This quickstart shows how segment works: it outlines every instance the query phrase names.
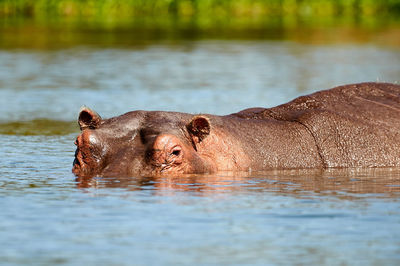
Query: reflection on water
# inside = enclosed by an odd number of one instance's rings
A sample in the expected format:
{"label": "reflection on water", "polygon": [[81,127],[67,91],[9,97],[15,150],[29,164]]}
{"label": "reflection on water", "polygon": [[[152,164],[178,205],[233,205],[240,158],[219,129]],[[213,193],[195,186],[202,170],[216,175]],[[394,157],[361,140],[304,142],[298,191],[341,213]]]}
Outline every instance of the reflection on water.
{"label": "reflection on water", "polygon": [[172,43],[190,40],[266,40],[293,41],[312,44],[368,43],[396,48],[400,45],[399,29],[400,21],[398,16],[374,16],[360,17],[356,16],[342,17],[298,17],[294,16],[282,17],[264,16],[261,20],[253,17],[237,19],[233,18],[223,19],[207,15],[207,17],[190,19],[169,18],[162,16],[142,18],[107,20],[102,16],[96,20],[86,19],[61,18],[55,19],[0,18],[0,49],[33,49],[44,50],[69,48],[79,46],[87,46],[105,48],[119,48],[140,49],[153,44],[161,44],[167,41]]}
{"label": "reflection on water", "polygon": [[198,195],[206,195],[223,192],[233,192],[252,193],[259,192],[263,193],[270,192],[293,195],[310,195],[310,193],[315,193],[319,195],[325,195],[336,196],[342,198],[348,198],[362,196],[361,194],[382,194],[381,196],[389,196],[400,197],[400,169],[394,168],[375,168],[371,169],[334,169],[318,170],[314,169],[294,170],[279,170],[251,173],[224,173],[209,175],[189,175],[173,177],[142,177],[120,178],[77,178],[77,188],[122,188],[130,190],[152,190],[156,193],[160,192],[161,195],[177,192],[194,192]]}

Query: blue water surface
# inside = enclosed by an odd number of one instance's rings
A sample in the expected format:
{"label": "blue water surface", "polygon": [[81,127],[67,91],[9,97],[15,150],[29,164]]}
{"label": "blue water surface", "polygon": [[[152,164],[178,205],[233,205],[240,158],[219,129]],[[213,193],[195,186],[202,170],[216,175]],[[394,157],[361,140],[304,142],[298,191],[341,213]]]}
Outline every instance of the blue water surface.
{"label": "blue water surface", "polygon": [[[274,171],[242,174],[222,173],[216,175],[175,178],[96,178],[89,180],[76,180],[71,171],[75,147],[73,143],[78,132],[45,136],[39,127],[34,133],[0,135],[0,265],[240,265],[400,265],[400,169],[348,169]],[[57,127],[57,121],[74,121],[81,105],[89,105],[106,118],[136,109],[225,114],[256,106],[274,106],[306,93],[347,83],[366,81],[398,82],[400,75],[400,50],[366,44],[318,45],[276,41],[192,41],[180,43],[151,45],[140,49],[120,49],[81,47],[45,51],[31,50],[0,50],[0,120],[3,126],[11,122],[42,118],[51,119]]]}

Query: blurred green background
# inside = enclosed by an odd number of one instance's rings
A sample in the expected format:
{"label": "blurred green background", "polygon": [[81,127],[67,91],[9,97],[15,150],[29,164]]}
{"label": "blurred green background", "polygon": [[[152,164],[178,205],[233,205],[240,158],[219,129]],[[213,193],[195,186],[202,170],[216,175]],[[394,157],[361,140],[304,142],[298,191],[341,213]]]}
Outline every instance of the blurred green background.
{"label": "blurred green background", "polygon": [[343,0],[237,0],[233,1],[229,0],[2,0],[0,6],[0,12],[4,15],[51,16],[80,16],[99,17],[107,19],[115,19],[123,17],[138,16],[156,16],[165,15],[169,16],[192,17],[196,16],[202,18],[217,16],[221,16],[227,18],[249,16],[257,18],[267,15],[294,16],[306,16],[310,15],[325,16],[335,16],[343,14],[347,16],[380,15],[389,14],[398,15],[400,11],[400,0]]}
{"label": "blurred green background", "polygon": [[316,43],[355,42],[371,42],[400,47],[400,0],[238,0],[234,1],[224,0],[53,0],[0,0],[0,48],[33,48],[44,49],[82,45],[119,46],[134,45],[157,40],[216,39],[263,39],[292,40]]}

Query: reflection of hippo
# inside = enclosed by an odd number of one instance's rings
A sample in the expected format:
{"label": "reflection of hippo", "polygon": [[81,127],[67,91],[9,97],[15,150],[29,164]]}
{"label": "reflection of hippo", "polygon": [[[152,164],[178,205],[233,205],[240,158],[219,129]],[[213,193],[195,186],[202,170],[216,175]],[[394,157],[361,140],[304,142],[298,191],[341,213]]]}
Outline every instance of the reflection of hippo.
{"label": "reflection of hippo", "polygon": [[355,194],[385,194],[390,197],[393,196],[397,198],[400,192],[400,168],[360,168],[356,169],[342,168],[329,168],[327,169],[305,169],[273,170],[257,172],[224,172],[216,174],[187,175],[169,176],[142,176],[134,178],[129,177],[111,177],[103,178],[99,183],[97,179],[82,177],[77,177],[76,184],[78,188],[123,188],[129,190],[142,190],[151,191],[155,193],[161,192],[160,195],[165,195],[179,193],[183,191],[194,192],[199,196],[204,196],[218,192],[233,192],[238,191],[242,192],[247,191],[253,193],[271,191],[281,194],[304,195],[309,195],[309,192],[319,193],[345,199],[350,199],[358,196]]}
{"label": "reflection of hippo", "polygon": [[73,171],[77,176],[116,176],[194,173],[208,173],[225,170],[236,171],[294,168],[362,167],[400,166],[400,85],[385,83],[364,83],[338,87],[298,98],[288,103],[270,109],[258,108],[249,109],[226,116],[204,115],[194,115],[182,113],[135,111],[116,117],[103,120],[93,111],[84,107],[79,114],[79,124],[82,131],[76,141],[77,148]]}

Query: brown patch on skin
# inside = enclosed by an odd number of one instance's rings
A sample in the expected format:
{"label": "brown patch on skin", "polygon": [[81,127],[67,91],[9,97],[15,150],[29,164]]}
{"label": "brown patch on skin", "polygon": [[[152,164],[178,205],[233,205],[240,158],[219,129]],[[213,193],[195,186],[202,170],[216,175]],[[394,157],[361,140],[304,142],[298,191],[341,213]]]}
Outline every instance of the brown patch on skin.
{"label": "brown patch on skin", "polygon": [[[160,172],[166,171],[172,167],[179,168],[184,168],[185,166],[182,167],[184,153],[181,141],[176,137],[172,135],[159,135],[156,139],[150,152],[150,160],[151,164],[158,168]],[[179,172],[183,172],[182,169],[175,171]]]}
{"label": "brown patch on skin", "polygon": [[237,139],[234,138],[219,128],[213,128],[212,133],[205,139],[197,145],[197,150],[200,157],[207,161],[210,165],[214,165],[213,169],[216,171],[223,171],[227,170],[236,171],[248,171],[251,164],[250,159],[242,147],[242,143]]}
{"label": "brown patch on skin", "polygon": [[175,174],[198,173],[208,173],[215,172],[216,168],[213,162],[205,159],[202,155],[195,152],[192,146],[173,135],[167,134],[160,134],[155,140],[149,155],[150,163],[157,169],[155,173],[162,174]]}
{"label": "brown patch on skin", "polygon": [[217,122],[204,115],[199,115],[193,117],[187,126],[187,129],[198,157],[206,163],[208,169],[207,172],[210,173],[218,171],[230,170],[237,171],[247,171],[250,167],[250,160],[242,148],[242,144],[240,141],[230,134],[225,132],[222,128],[217,125],[213,125]]}

